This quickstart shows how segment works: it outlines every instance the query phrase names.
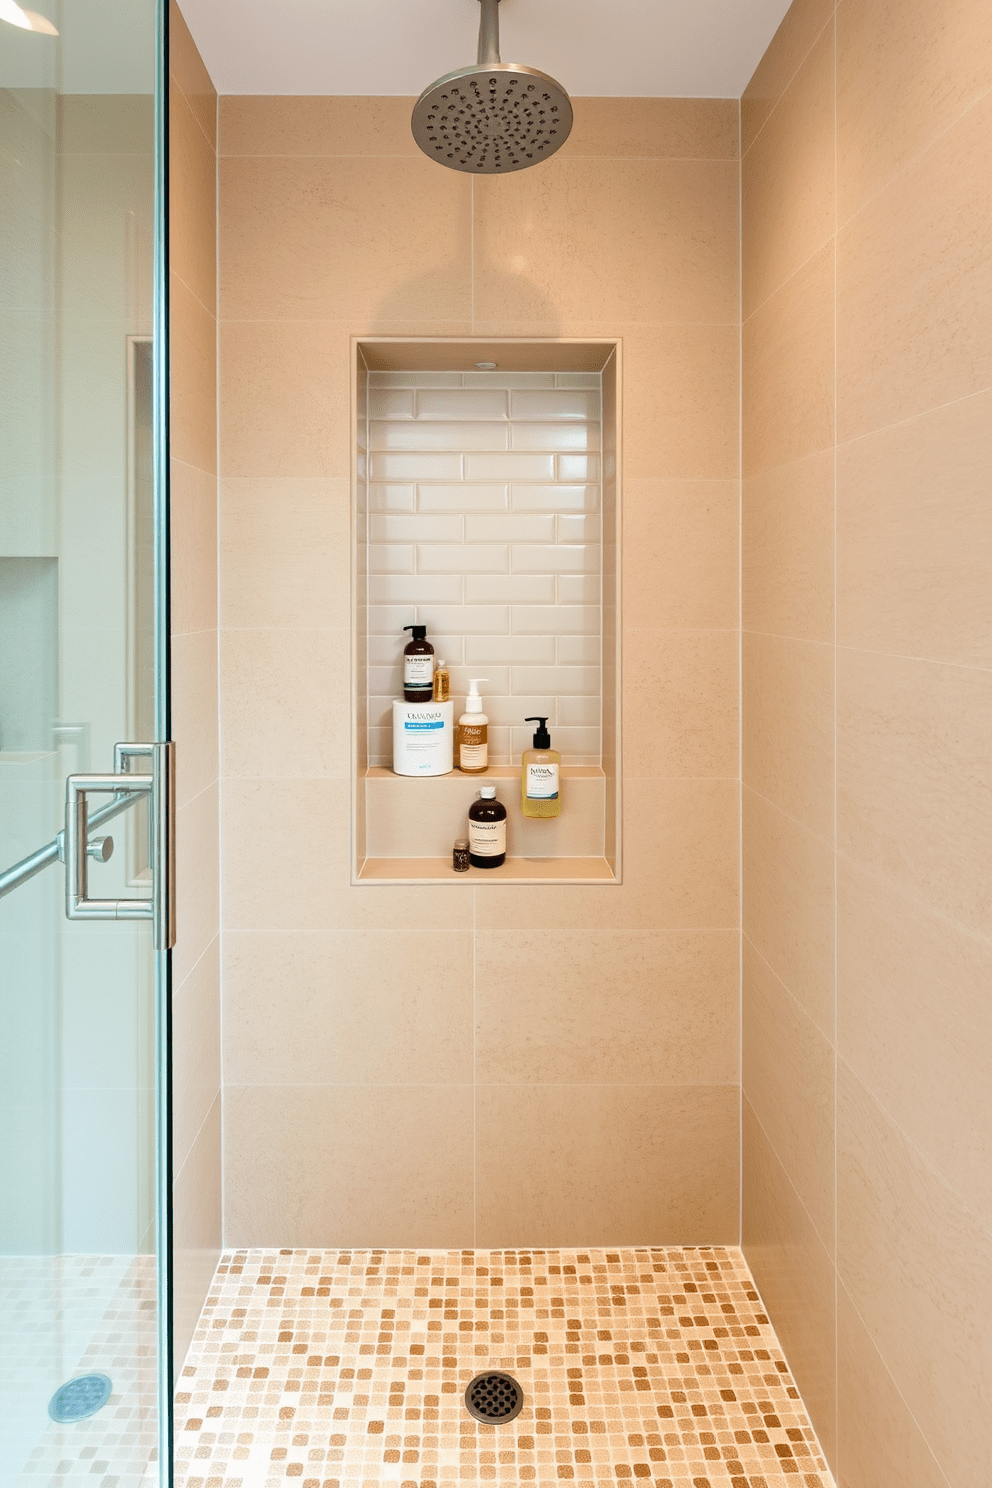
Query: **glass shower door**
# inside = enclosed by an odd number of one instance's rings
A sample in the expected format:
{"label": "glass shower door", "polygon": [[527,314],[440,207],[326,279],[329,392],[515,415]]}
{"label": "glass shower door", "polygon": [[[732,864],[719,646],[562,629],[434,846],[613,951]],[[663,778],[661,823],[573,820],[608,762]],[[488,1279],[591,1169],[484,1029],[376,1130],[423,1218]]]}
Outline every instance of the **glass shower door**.
{"label": "glass shower door", "polygon": [[155,0],[30,0],[40,12],[0,0],[0,1485],[166,1484],[169,1470],[164,1034],[168,965],[168,787],[165,604],[161,114],[164,26]]}

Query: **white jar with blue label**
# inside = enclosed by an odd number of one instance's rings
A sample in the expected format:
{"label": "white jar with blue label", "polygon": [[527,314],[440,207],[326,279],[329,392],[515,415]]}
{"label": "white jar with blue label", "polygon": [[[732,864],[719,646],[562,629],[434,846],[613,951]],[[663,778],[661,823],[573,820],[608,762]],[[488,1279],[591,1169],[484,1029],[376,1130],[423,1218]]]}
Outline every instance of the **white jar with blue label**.
{"label": "white jar with blue label", "polygon": [[399,775],[428,777],[449,774],[453,768],[453,701],[410,703],[400,700],[393,700],[393,771]]}

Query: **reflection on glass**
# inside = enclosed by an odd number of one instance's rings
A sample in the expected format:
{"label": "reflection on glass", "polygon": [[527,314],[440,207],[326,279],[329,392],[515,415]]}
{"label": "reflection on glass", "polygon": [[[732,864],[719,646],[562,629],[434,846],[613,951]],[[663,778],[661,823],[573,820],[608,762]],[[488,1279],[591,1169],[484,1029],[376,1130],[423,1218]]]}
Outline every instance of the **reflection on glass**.
{"label": "reflection on glass", "polygon": [[[66,774],[111,769],[115,742],[154,737],[155,710],[152,340],[157,24],[153,0],[62,0],[34,11],[0,0],[0,167],[0,871],[51,841],[61,827]],[[69,924],[63,915],[64,871],[57,863],[0,899],[0,1485],[158,1482],[158,1357],[155,1234],[155,964],[148,927],[139,923]],[[148,870],[139,811],[114,821],[115,853],[91,869],[96,893],[123,898]]]}

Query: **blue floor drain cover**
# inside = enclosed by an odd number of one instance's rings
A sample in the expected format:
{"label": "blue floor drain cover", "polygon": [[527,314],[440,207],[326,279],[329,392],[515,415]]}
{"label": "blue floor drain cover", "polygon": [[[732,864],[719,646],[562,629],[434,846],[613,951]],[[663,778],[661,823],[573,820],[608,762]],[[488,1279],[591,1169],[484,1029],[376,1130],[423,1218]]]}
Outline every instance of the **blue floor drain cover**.
{"label": "blue floor drain cover", "polygon": [[72,1379],[58,1389],[49,1403],[48,1412],[53,1421],[65,1423],[84,1419],[97,1413],[109,1400],[113,1388],[111,1380],[104,1374],[95,1373]]}

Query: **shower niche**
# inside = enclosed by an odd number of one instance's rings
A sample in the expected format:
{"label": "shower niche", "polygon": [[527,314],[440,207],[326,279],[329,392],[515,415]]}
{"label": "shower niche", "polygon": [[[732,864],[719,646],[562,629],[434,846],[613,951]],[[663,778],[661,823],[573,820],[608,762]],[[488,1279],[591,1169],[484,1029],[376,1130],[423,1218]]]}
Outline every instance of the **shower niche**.
{"label": "shower niche", "polygon": [[[620,343],[616,340],[361,338],[353,340],[353,750],[352,871],[355,884],[429,882],[620,883],[619,534]],[[486,775],[450,774],[421,780],[392,772],[391,700],[402,695],[403,626],[424,623],[436,654],[449,668],[455,719],[462,712],[470,678],[479,678],[489,722],[490,764]],[[454,873],[451,858],[453,841],[467,834],[467,811],[482,784],[494,785],[507,811],[507,861],[498,871]],[[525,819],[520,804],[521,753],[531,745],[535,715],[544,715],[562,760],[562,810],[555,819]]]}

